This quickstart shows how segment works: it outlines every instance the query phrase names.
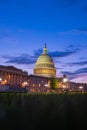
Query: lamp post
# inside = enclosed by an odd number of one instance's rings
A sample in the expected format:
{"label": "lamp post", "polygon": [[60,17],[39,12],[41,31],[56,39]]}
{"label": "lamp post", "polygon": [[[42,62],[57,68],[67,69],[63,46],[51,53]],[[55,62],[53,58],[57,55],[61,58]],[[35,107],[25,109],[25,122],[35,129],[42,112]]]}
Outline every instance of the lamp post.
{"label": "lamp post", "polygon": [[63,88],[66,89],[68,88],[67,84],[68,80],[66,75],[64,73],[63,78]]}
{"label": "lamp post", "polygon": [[2,80],[2,78],[0,78],[0,83]]}
{"label": "lamp post", "polygon": [[24,87],[28,86],[28,82],[26,81],[24,82],[22,82],[22,87],[26,88]]}
{"label": "lamp post", "polygon": [[48,88],[48,84],[43,85]]}
{"label": "lamp post", "polygon": [[0,85],[2,81],[2,78],[0,78]]}
{"label": "lamp post", "polygon": [[83,91],[83,86],[79,86],[79,89],[82,93]]}
{"label": "lamp post", "polygon": [[65,84],[68,80],[66,75],[64,73],[63,77],[63,81]]}
{"label": "lamp post", "polygon": [[46,93],[48,90],[48,84],[46,84],[48,83],[44,84],[45,89],[46,87]]}

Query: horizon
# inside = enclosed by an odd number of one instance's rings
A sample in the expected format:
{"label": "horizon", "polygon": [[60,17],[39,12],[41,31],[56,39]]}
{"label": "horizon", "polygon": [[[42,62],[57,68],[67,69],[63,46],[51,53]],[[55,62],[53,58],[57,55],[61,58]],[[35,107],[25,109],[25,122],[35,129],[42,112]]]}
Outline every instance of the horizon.
{"label": "horizon", "polygon": [[41,54],[45,43],[47,44],[48,52],[48,53],[53,59],[57,72],[56,76],[62,76],[60,75],[66,74],[69,80],[72,81],[76,82],[87,83],[87,54],[86,56],[87,50],[87,1],[85,0],[57,0],[59,1],[53,0],[31,0],[33,1],[27,0],[14,0],[16,1],[8,0],[1,0],[0,3],[0,57],[0,65],[4,65],[8,66],[11,65],[18,68],[28,72],[28,74],[33,74],[33,71],[34,65],[37,59]]}

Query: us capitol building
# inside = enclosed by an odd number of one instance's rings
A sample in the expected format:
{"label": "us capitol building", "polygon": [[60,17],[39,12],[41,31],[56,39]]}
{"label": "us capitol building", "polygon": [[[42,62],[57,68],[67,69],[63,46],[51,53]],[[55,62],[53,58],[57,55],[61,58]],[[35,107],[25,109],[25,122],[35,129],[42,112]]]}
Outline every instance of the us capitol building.
{"label": "us capitol building", "polygon": [[[14,86],[18,86],[18,85],[23,87],[28,86],[29,90],[33,92],[35,91],[39,92],[37,91],[46,91],[50,89],[51,88],[50,83],[50,78],[52,77],[56,77],[57,79],[56,74],[56,70],[52,57],[48,55],[46,44],[45,45],[43,49],[43,52],[38,58],[35,64],[35,66],[33,70],[33,74],[32,75],[28,75],[28,73],[14,67],[10,66],[0,66],[0,83],[3,84],[8,84]],[[58,84],[61,89],[62,84],[61,79],[60,82]]]}
{"label": "us capitol building", "polygon": [[33,75],[29,75],[30,83],[29,81],[29,86],[32,86],[32,88],[30,89],[34,90],[39,91],[37,90],[42,91],[47,91],[45,90],[49,88],[50,90],[50,78],[52,77],[56,77],[56,69],[54,65],[54,63],[52,57],[49,56],[47,50],[46,43],[44,49],[43,47],[43,52],[38,58],[35,64],[34,70],[33,71]]}

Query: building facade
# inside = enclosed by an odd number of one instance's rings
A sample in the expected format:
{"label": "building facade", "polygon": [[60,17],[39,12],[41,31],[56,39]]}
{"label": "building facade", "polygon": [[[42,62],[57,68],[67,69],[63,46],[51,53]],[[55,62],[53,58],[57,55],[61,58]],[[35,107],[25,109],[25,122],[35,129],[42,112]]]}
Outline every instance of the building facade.
{"label": "building facade", "polygon": [[17,69],[16,67],[10,66],[2,66],[1,64],[0,69],[0,83],[5,84],[14,85],[18,86],[16,85],[22,85],[22,83],[25,83],[23,82],[28,81],[28,73],[24,71],[20,70],[22,69]]}
{"label": "building facade", "polygon": [[50,78],[48,77],[49,78],[35,75],[29,75],[29,91],[32,92],[43,92],[51,90],[50,89]]}

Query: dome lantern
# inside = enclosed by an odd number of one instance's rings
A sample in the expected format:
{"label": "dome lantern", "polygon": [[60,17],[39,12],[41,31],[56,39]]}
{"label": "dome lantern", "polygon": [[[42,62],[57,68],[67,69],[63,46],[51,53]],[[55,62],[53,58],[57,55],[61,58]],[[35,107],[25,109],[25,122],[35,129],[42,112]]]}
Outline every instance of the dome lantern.
{"label": "dome lantern", "polygon": [[47,49],[46,44],[45,42],[45,46],[43,50],[43,54],[47,54]]}

